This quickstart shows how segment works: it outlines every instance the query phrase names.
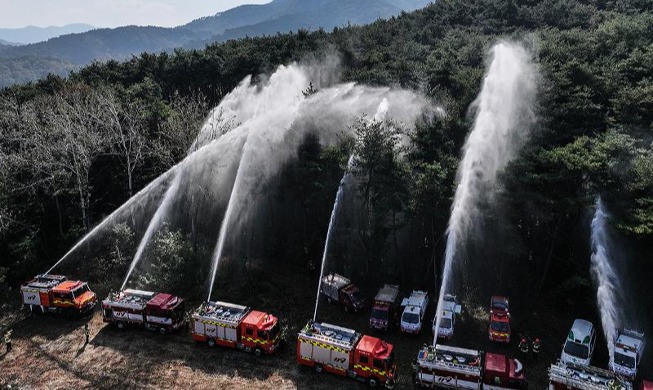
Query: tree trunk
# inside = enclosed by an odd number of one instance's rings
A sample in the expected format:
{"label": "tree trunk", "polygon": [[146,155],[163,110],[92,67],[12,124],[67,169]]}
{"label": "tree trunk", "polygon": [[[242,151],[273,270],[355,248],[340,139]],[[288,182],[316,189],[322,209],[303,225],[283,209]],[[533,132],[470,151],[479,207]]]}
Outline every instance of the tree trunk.
{"label": "tree trunk", "polygon": [[401,257],[399,253],[397,238],[396,214],[397,213],[393,209],[392,216],[393,241],[393,243],[395,252],[395,256],[399,259],[399,263],[401,275],[402,285],[406,285],[406,281],[405,262],[401,260]]}
{"label": "tree trunk", "polygon": [[557,222],[551,239],[551,243],[547,257],[544,270],[538,286],[537,290],[538,294],[542,290],[550,265],[557,235],[562,221],[563,216],[560,215]]}
{"label": "tree trunk", "polygon": [[60,203],[58,197],[58,195],[55,195],[55,203],[57,208],[58,220],[59,236],[63,238],[64,233],[63,230],[62,215]]}

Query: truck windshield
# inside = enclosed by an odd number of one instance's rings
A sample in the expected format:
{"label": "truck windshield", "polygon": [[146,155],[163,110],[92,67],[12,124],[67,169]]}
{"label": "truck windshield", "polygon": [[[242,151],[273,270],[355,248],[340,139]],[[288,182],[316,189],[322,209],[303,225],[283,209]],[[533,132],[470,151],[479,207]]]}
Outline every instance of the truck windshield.
{"label": "truck windshield", "polygon": [[280,331],[280,327],[278,323],[271,328],[268,334],[268,340],[272,340],[276,338]]}
{"label": "truck windshield", "polygon": [[567,340],[566,344],[565,342],[564,352],[572,356],[584,359],[587,359],[589,356],[589,350],[588,346],[584,345],[571,341]]}
{"label": "truck windshield", "polygon": [[420,318],[419,317],[417,314],[413,313],[404,313],[402,317],[402,321],[406,323],[415,324],[419,323]]}
{"label": "truck windshield", "polygon": [[184,318],[185,310],[185,305],[183,301],[181,304],[180,304],[175,308],[171,311],[171,318],[174,319],[182,319]]}
{"label": "truck windshield", "polygon": [[388,310],[384,310],[375,308],[372,310],[371,317],[371,318],[380,320],[384,320],[387,321],[388,317]]}
{"label": "truck windshield", "polygon": [[635,359],[633,356],[629,356],[621,354],[622,353],[615,352],[614,356],[614,360],[615,364],[626,367],[632,369],[634,369],[636,364]]}
{"label": "truck windshield", "polygon": [[452,322],[450,318],[442,318],[440,324],[440,328],[444,329],[448,329],[452,327]]}
{"label": "truck windshield", "polygon": [[394,363],[395,358],[395,354],[394,349],[386,360],[387,367],[388,369],[391,368]]}
{"label": "truck windshield", "polygon": [[498,332],[506,333],[509,332],[509,327],[508,323],[504,322],[492,322],[490,326],[493,331]]}
{"label": "truck windshield", "polygon": [[357,302],[362,301],[362,297],[359,291],[354,291],[349,294],[352,304],[353,303]]}
{"label": "truck windshield", "polygon": [[88,285],[85,284],[76,289],[72,292],[74,296],[74,297],[78,297],[85,293],[85,292],[90,291]]}

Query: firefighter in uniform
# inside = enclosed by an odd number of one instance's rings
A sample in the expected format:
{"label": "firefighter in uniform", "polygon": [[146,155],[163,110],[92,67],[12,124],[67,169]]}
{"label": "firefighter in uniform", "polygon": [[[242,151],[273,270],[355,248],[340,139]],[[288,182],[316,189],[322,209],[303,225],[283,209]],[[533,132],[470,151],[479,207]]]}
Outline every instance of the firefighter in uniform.
{"label": "firefighter in uniform", "polygon": [[519,348],[523,357],[526,357],[529,351],[529,344],[526,338],[524,337],[523,336],[519,344]]}
{"label": "firefighter in uniform", "polygon": [[12,350],[12,346],[11,337],[12,330],[9,330],[5,333],[4,338],[4,342],[6,346],[6,351],[7,353],[11,351]]}
{"label": "firefighter in uniform", "polygon": [[541,346],[541,341],[539,338],[535,338],[535,339],[533,342],[532,349],[534,360],[537,361]]}
{"label": "firefighter in uniform", "polygon": [[84,326],[85,344],[85,345],[89,343],[90,330],[89,329],[88,323],[85,323]]}

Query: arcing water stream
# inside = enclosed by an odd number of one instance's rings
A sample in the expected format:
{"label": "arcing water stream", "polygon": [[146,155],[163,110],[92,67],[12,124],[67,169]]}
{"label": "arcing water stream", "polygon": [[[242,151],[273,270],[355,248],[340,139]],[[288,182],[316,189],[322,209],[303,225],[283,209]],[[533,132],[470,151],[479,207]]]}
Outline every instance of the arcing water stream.
{"label": "arcing water stream", "polygon": [[[351,83],[328,86],[333,71],[323,67],[308,67],[293,65],[286,67],[280,67],[270,78],[267,84],[239,97],[243,100],[240,106],[247,107],[249,101],[257,99],[261,101],[260,108],[247,124],[250,128],[242,153],[236,177],[213,254],[209,284],[209,300],[212,293],[220,262],[226,249],[226,240],[232,231],[238,231],[248,219],[248,213],[252,212],[265,183],[278,171],[283,164],[294,156],[305,135],[311,133],[318,135],[322,144],[336,143],[340,134],[350,128],[350,124],[366,113],[383,111],[397,120],[411,125],[423,114],[431,114],[435,112],[425,98],[411,92],[386,88],[372,88]],[[305,97],[300,93],[311,81],[317,86],[319,92]]]}
{"label": "arcing water stream", "polygon": [[132,208],[144,201],[149,201],[155,191],[167,181],[176,171],[176,166],[157,178],[133,196],[117,209],[108,216],[84,236],[61,258],[44,274],[48,274],[72,254],[77,249],[91,238],[98,234],[106,227],[110,226],[118,220],[125,218],[127,213],[128,214],[132,212]]}
{"label": "arcing water stream", "polygon": [[591,273],[597,288],[597,302],[600,310],[602,326],[608,347],[610,362],[613,362],[615,343],[618,330],[623,324],[623,302],[619,302],[619,292],[621,288],[618,276],[614,269],[612,262],[614,256],[611,252],[608,228],[608,217],[602,201],[598,196],[596,203],[596,211],[591,223]]}
{"label": "arcing water stream", "polygon": [[[382,111],[395,121],[411,125],[419,118],[436,113],[430,102],[419,94],[399,89],[369,87],[353,83],[335,84],[338,72],[337,62],[328,57],[322,64],[280,66],[273,74],[256,83],[248,76],[215,108],[199,133],[186,158],[130,199],[75,245],[53,268],[57,266],[83,243],[102,229],[125,218],[131,205],[143,203],[141,199],[148,199],[148,204],[161,198],[158,208],[151,218],[122,286],[127,285],[134,272],[143,267],[138,265],[148,248],[148,243],[164,221],[173,223],[173,212],[185,218],[184,209],[180,210],[181,192],[187,195],[184,199],[204,199],[203,204],[194,206],[215,215],[224,214],[212,260],[209,293],[210,297],[220,260],[228,246],[225,240],[248,220],[256,210],[266,183],[296,152],[305,135],[311,133],[318,135],[323,145],[334,145],[355,120],[367,113]],[[306,97],[301,93],[312,83],[319,91]],[[210,197],[192,196],[195,187],[200,187]],[[141,221],[145,216],[141,210],[135,218]]]}
{"label": "arcing water stream", "polygon": [[[436,313],[441,313],[444,295],[452,289],[452,275],[459,248],[468,238],[474,219],[479,216],[478,202],[481,197],[489,197],[499,173],[515,155],[524,142],[534,119],[532,108],[536,92],[536,71],[526,50],[518,44],[502,42],[495,45],[490,52],[492,60],[488,69],[479,95],[473,104],[476,114],[474,126],[463,147],[463,157],[458,168],[457,185],[447,232],[447,239],[442,280]],[[433,344],[436,344],[440,319],[437,315]]]}
{"label": "arcing water stream", "polygon": [[351,168],[354,156],[352,154],[348,161],[347,169],[340,181],[329,223],[320,268],[320,275],[318,283],[317,293],[314,312],[313,321],[316,321],[321,285],[325,267],[329,246],[337,218],[340,203],[341,203],[344,191],[348,184],[349,179],[351,175]]}

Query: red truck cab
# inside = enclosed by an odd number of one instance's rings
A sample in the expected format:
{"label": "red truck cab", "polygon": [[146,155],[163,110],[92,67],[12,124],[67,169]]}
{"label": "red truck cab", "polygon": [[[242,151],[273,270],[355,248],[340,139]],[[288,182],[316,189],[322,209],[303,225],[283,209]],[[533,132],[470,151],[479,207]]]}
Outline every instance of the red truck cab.
{"label": "red truck cab", "polygon": [[378,338],[366,335],[363,335],[355,350],[354,359],[354,370],[359,377],[376,378],[380,383],[384,383],[395,380],[396,366],[394,362],[394,346]]}
{"label": "red truck cab", "polygon": [[488,352],[485,356],[485,366],[483,384],[509,389],[527,389],[527,384],[523,370],[522,364],[516,359],[511,359],[504,355]]}
{"label": "red truck cab", "polygon": [[490,311],[490,323],[488,329],[488,336],[491,341],[506,343],[510,343],[511,337],[510,317],[509,308],[509,302],[508,298],[500,296],[494,296],[491,298]]}
{"label": "red truck cab", "polygon": [[242,321],[240,325],[241,329],[241,341],[245,349],[256,351],[257,348],[261,348],[262,352],[269,354],[273,353],[279,345],[281,336],[280,327],[278,323],[278,318],[270,314],[259,311],[252,310]]}

